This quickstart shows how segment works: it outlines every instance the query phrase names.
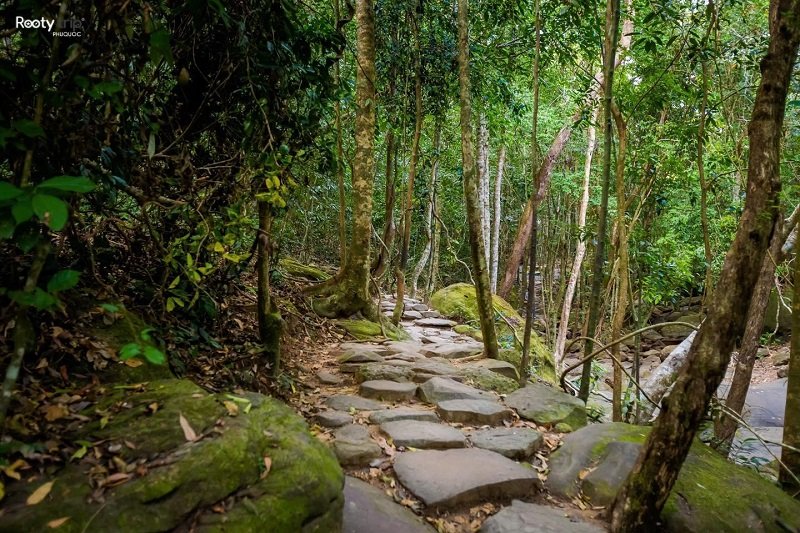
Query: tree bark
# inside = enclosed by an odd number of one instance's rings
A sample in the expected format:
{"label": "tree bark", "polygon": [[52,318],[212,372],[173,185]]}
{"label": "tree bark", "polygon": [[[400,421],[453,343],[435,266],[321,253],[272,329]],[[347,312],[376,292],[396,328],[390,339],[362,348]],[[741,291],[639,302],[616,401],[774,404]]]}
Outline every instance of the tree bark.
{"label": "tree bark", "polygon": [[796,256],[794,268],[794,292],[792,306],[792,331],[789,362],[783,438],[784,447],[781,454],[782,463],[779,475],[779,480],[784,489],[788,491],[796,497],[800,485],[796,480],[800,473],[800,452],[796,451],[800,446],[800,260]]}
{"label": "tree bark", "polygon": [[433,226],[437,223],[434,217],[435,203],[435,191],[438,172],[439,160],[438,155],[440,144],[441,129],[440,124],[437,122],[434,133],[433,148],[434,151],[429,188],[429,197],[428,206],[426,214],[426,224],[424,228],[426,243],[419,260],[412,274],[411,289],[411,297],[415,299],[416,295],[419,279],[430,258],[433,247],[433,235],[434,231]]}
{"label": "tree bark", "polygon": [[498,358],[498,348],[494,320],[493,306],[485,255],[481,223],[476,170],[474,158],[475,151],[472,137],[471,116],[471,101],[469,71],[469,37],[468,12],[469,0],[458,0],[458,61],[461,135],[462,145],[462,163],[466,209],[470,239],[470,249],[473,266],[478,309],[484,345],[484,354],[490,358]]}
{"label": "tree bark", "polygon": [[[604,145],[601,201],[599,208],[597,232],[595,238],[595,252],[587,324],[587,337],[594,337],[601,311],[601,294],[604,281],[603,276],[605,257],[606,223],[611,167],[613,135],[612,118],[613,90],[613,80],[620,10],[620,0],[608,0],[606,12],[604,55],[603,63],[604,69],[603,97],[604,101]],[[588,399],[590,388],[591,360],[587,360],[583,367],[579,396],[585,403]],[[587,340],[584,347],[586,357],[593,352],[594,342]]]}
{"label": "tree bark", "polygon": [[[344,156],[342,139],[341,108],[339,98],[337,98],[334,105],[336,138],[336,170],[338,190],[339,205],[338,222],[339,238],[340,266],[346,263],[347,248],[346,231],[346,206],[345,183]],[[335,63],[334,77],[337,88],[340,88],[340,62],[343,58],[344,50],[341,56]],[[340,7],[339,0],[333,0],[334,14],[334,23],[338,23],[340,16]]]}
{"label": "tree bark", "polygon": [[491,251],[490,255],[491,273],[491,289],[494,294],[496,292],[499,261],[499,249],[500,223],[502,212],[502,186],[503,176],[506,154],[506,147],[502,144],[498,158],[498,166],[496,179],[494,185],[494,196],[493,200],[494,206],[493,222],[491,238]]}
{"label": "tree bark", "polygon": [[280,312],[272,301],[270,290],[271,238],[272,217],[269,206],[266,202],[258,202],[259,224],[256,267],[257,273],[257,317],[260,338],[267,361],[270,365],[272,375],[277,376],[280,372],[280,345],[282,329],[282,322]]}
{"label": "tree bark", "polygon": [[[384,227],[379,251],[376,256],[371,268],[371,275],[375,278],[382,278],[388,267],[393,247],[396,230],[394,218],[394,210],[396,194],[395,179],[396,152],[397,148],[393,129],[389,126],[385,134],[386,156],[385,181],[385,196]],[[390,84],[390,94],[393,92],[391,88],[394,84]]]}
{"label": "tree bark", "polygon": [[372,302],[369,292],[370,268],[370,243],[372,231],[372,200],[375,165],[374,151],[376,114],[375,109],[375,16],[373,0],[356,0],[355,17],[357,22],[356,53],[357,57],[356,82],[355,149],[352,182],[353,225],[346,263],[330,284],[312,289],[312,294],[318,290],[327,297],[313,302],[314,311],[322,316],[331,317],[346,316],[361,313],[370,318],[379,319],[379,315]]}
{"label": "tree bark", "polygon": [[711,300],[707,317],[693,343],[687,361],[670,393],[662,403],[660,413],[627,480],[619,492],[612,508],[612,531],[648,531],[658,522],[661,512],[688,452],[711,397],[716,391],[723,377],[734,344],[743,331],[749,302],[760,272],[761,264],[779,217],[780,171],[780,146],[788,87],[800,38],[800,0],[775,0],[776,22],[772,25],[768,51],[761,64],[762,76],[748,130],[750,145],[748,165],[748,184],[746,201],[734,241],[725,259],[720,278]]}
{"label": "tree bark", "polygon": [[490,188],[489,161],[489,131],[487,118],[485,113],[481,113],[479,123],[478,150],[478,176],[481,219],[481,226],[484,243],[486,244],[485,249],[486,261],[487,265],[491,265],[490,254],[490,211],[489,192]]}
{"label": "tree bark", "polygon": [[[665,395],[676,379],[681,369],[684,365],[697,332],[692,332],[687,338],[683,340],[657,368],[643,385],[643,389],[649,398],[658,403]],[[656,407],[648,402],[642,405],[639,416],[641,421],[649,421]]]}

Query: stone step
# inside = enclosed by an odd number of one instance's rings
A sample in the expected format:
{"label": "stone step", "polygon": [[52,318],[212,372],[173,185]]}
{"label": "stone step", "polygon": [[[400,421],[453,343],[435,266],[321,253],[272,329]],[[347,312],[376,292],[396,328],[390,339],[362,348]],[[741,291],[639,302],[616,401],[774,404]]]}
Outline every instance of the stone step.
{"label": "stone step", "polygon": [[396,457],[394,464],[394,470],[400,482],[431,509],[443,509],[495,500],[507,500],[526,497],[533,494],[540,483],[535,472],[495,452],[474,448],[440,451],[429,450],[403,453]]}
{"label": "stone step", "polygon": [[465,446],[466,440],[463,434],[453,427],[439,423],[411,420],[398,420],[400,421],[385,422],[380,425],[380,429],[392,439],[395,446],[409,447],[427,449],[438,449],[461,448]]}
{"label": "stone step", "polygon": [[567,510],[514,500],[510,506],[503,509],[485,521],[480,529],[480,533],[601,533],[605,531],[604,527],[584,522],[576,512],[567,512]]}
{"label": "stone step", "polygon": [[353,423],[353,417],[346,412],[334,410],[319,412],[315,417],[316,423],[324,427],[333,428],[342,426]]}
{"label": "stone step", "polygon": [[541,446],[543,442],[543,437],[541,433],[531,428],[501,427],[475,430],[468,434],[468,438],[474,447],[492,451],[516,460],[525,460],[531,457]]}
{"label": "stone step", "polygon": [[437,403],[448,400],[467,399],[494,399],[493,395],[453,380],[441,377],[434,377],[419,386],[419,394],[422,400],[429,403]]}
{"label": "stone step", "polygon": [[336,456],[342,466],[364,466],[368,464],[373,460],[382,457],[382,450],[378,444],[371,440],[369,433],[366,427],[358,424],[349,424],[341,427],[334,432],[335,439],[333,443],[333,449]]}
{"label": "stone step", "polygon": [[360,411],[372,411],[384,409],[388,406],[376,401],[358,396],[348,395],[335,395],[326,399],[325,403],[329,408],[340,411],[350,411],[351,408]]}
{"label": "stone step", "polygon": [[374,533],[378,531],[384,531],[388,533],[435,533],[434,529],[408,509],[396,503],[380,490],[359,479],[346,475],[344,489],[344,503],[342,529],[342,533]]}
{"label": "stone step", "polygon": [[448,400],[437,403],[437,412],[443,420],[450,422],[480,425],[497,425],[512,418],[512,411],[498,402],[487,400],[463,399],[457,399],[455,400]]}
{"label": "stone step", "polygon": [[387,422],[406,420],[411,420],[433,422],[439,422],[439,416],[433,411],[403,406],[395,408],[372,412],[369,417],[370,422],[374,424],[381,424]]}
{"label": "stone step", "polygon": [[359,394],[366,398],[390,401],[394,401],[411,400],[415,398],[418,386],[414,383],[403,383],[386,380],[373,380],[361,383],[359,390]]}
{"label": "stone step", "polygon": [[586,409],[584,403],[579,399],[552,387],[537,383],[532,383],[508,395],[506,399],[506,405],[516,410],[521,417],[541,425],[552,426],[558,431],[567,432],[576,430],[586,425],[587,421]]}
{"label": "stone step", "polygon": [[440,318],[435,318],[423,318],[419,319],[414,322],[416,326],[423,327],[447,328],[451,328],[457,324],[457,322],[448,319]]}

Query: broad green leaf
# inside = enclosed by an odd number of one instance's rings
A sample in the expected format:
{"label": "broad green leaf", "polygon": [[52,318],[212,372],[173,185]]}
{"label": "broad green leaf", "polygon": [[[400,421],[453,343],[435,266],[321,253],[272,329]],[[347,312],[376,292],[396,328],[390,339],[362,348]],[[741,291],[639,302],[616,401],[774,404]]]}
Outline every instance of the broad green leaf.
{"label": "broad green leaf", "polygon": [[160,28],[150,34],[150,57],[153,64],[158,65],[163,58],[167,63],[172,64],[174,63],[172,52],[169,41],[170,35],[166,29]]}
{"label": "broad green leaf", "polygon": [[174,310],[175,306],[174,298],[172,297],[168,297],[167,299],[166,306],[166,310],[167,312],[171,312]]}
{"label": "broad green leaf", "polygon": [[119,305],[108,303],[104,303],[100,305],[100,307],[107,312],[111,313],[115,313],[121,310]]}
{"label": "broad green leaf", "polygon": [[37,193],[33,197],[31,202],[34,213],[44,222],[46,221],[51,230],[56,231],[60,231],[65,225],[68,219],[68,208],[66,203],[62,200],[52,195]]}
{"label": "broad green leaf", "polygon": [[8,182],[2,181],[4,182],[0,182],[0,201],[9,200],[16,198],[21,195],[23,191],[14,185]]}
{"label": "broad green leaf", "polygon": [[84,193],[90,192],[94,190],[96,186],[89,178],[78,176],[57,176],[46,180],[37,186],[37,189],[53,189],[61,191]]}
{"label": "broad green leaf", "polygon": [[11,299],[21,305],[33,307],[39,310],[46,310],[56,305],[58,300],[50,294],[37,287],[32,292],[16,291],[10,291],[9,296]]}
{"label": "broad green leaf", "polygon": [[32,120],[25,119],[14,122],[12,127],[24,135],[31,138],[38,137],[44,137],[45,135],[43,128],[38,124]]}
{"label": "broad green leaf", "polygon": [[20,224],[29,220],[30,220],[34,213],[31,203],[31,197],[27,195],[17,200],[17,201],[12,207],[12,215],[17,224]]}
{"label": "broad green leaf", "polygon": [[7,216],[2,216],[0,219],[0,239],[10,239],[13,235],[16,228],[16,224],[13,219]]}
{"label": "broad green leaf", "polygon": [[48,292],[54,293],[70,289],[76,285],[80,277],[80,271],[66,269],[68,270],[62,270],[54,274],[48,282],[47,287]]}
{"label": "broad green leaf", "polygon": [[130,343],[121,347],[119,351],[119,356],[121,360],[126,360],[135,357],[141,353],[141,349],[139,343]]}
{"label": "broad green leaf", "polygon": [[166,360],[165,355],[162,351],[157,348],[153,346],[145,346],[144,351],[144,356],[150,363],[159,365],[164,364]]}

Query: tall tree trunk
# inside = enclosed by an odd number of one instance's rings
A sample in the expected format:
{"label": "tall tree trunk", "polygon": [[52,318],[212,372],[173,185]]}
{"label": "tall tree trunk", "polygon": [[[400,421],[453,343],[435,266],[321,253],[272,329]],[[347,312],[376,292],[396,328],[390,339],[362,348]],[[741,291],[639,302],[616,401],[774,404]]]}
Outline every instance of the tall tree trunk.
{"label": "tall tree trunk", "polygon": [[[587,337],[594,337],[601,311],[601,294],[604,281],[604,272],[607,208],[610,182],[613,137],[612,117],[613,81],[620,9],[620,0],[607,0],[604,48],[605,52],[603,61],[604,69],[603,97],[604,103],[604,148],[601,201],[599,207],[597,232],[595,238],[595,254],[587,323]],[[584,402],[588,400],[590,388],[591,360],[587,360],[583,367],[579,395]],[[585,343],[585,352],[587,356],[593,352],[594,343],[590,340]]]}
{"label": "tall tree trunk", "polygon": [[372,200],[375,165],[374,151],[376,114],[375,109],[375,14],[373,0],[356,0],[355,15],[357,23],[356,51],[357,57],[356,84],[355,151],[352,180],[353,225],[346,263],[330,284],[313,288],[310,292],[325,294],[327,298],[314,301],[314,311],[325,317],[349,316],[360,312],[369,318],[380,319],[379,314],[372,302],[369,292],[370,268],[370,244],[372,229]]}
{"label": "tall tree trunk", "polygon": [[485,245],[486,264],[491,265],[490,254],[490,208],[489,195],[490,185],[489,162],[489,134],[488,121],[485,112],[480,114],[479,124],[478,147],[478,187],[480,203],[481,221],[481,226],[483,238]]}
{"label": "tall tree trunk", "polygon": [[734,343],[743,331],[748,305],[758,278],[762,261],[775,228],[779,213],[780,175],[780,146],[787,94],[800,37],[800,0],[776,0],[773,4],[776,13],[766,57],[761,64],[762,76],[748,130],[750,145],[748,168],[747,198],[734,241],[726,257],[719,280],[711,300],[707,317],[695,339],[687,361],[670,393],[662,403],[660,413],[627,480],[619,492],[612,509],[612,531],[647,531],[657,522],[711,398],[723,378]]}
{"label": "tall tree trunk", "polygon": [[419,155],[419,147],[424,118],[422,106],[422,79],[418,20],[416,15],[412,15],[412,28],[414,36],[416,49],[415,62],[415,127],[412,142],[412,148],[403,214],[403,238],[401,247],[400,260],[395,272],[397,285],[397,296],[392,318],[394,325],[399,324],[404,308],[405,274],[408,265],[413,207],[414,186]]}
{"label": "tall tree trunk", "polygon": [[[616,105],[612,102],[612,111],[616,125],[618,137],[618,149],[616,165],[616,180],[617,224],[616,251],[618,276],[617,299],[612,322],[611,339],[620,338],[628,305],[629,283],[629,271],[628,238],[626,216],[626,207],[628,203],[625,195],[624,180],[624,175],[627,140],[627,125],[621,113]],[[612,421],[622,421],[622,370],[619,365],[613,364]],[[610,350],[612,354],[618,361],[620,358],[620,343],[615,343]]]}
{"label": "tall tree trunk", "polygon": [[792,331],[787,386],[787,391],[783,437],[782,465],[779,474],[779,481],[784,488],[796,497],[800,486],[796,480],[800,475],[800,446],[800,260],[796,256],[794,268],[794,292],[792,304]]}
{"label": "tall tree trunk", "polygon": [[498,161],[497,176],[494,185],[494,195],[493,199],[494,205],[493,221],[491,239],[491,251],[490,255],[491,275],[491,289],[494,294],[496,292],[499,261],[499,249],[500,223],[502,212],[502,186],[503,176],[506,154],[506,145],[501,145]]}
{"label": "tall tree trunk", "polygon": [[[529,249],[529,264],[527,286],[526,319],[523,334],[523,343],[519,374],[519,387],[524,387],[528,380],[530,372],[530,345],[533,323],[535,318],[536,304],[536,266],[538,226],[538,215],[537,210],[538,202],[534,202],[533,207]],[[538,122],[539,100],[540,44],[541,29],[540,10],[540,0],[534,0],[535,24],[535,47],[533,73],[534,92],[531,143],[531,168],[535,169],[538,152]],[[533,190],[538,190],[538,174],[534,169],[531,173],[534,175]]]}
{"label": "tall tree trunk", "polygon": [[[390,125],[385,133],[386,157],[385,180],[385,196],[384,227],[380,247],[371,268],[371,275],[376,278],[381,278],[388,268],[393,247],[396,230],[394,218],[394,210],[396,194],[395,180],[396,172],[396,152],[397,148],[393,129]],[[390,94],[393,92],[391,88],[394,84],[390,84]]]}
{"label": "tall tree trunk", "polygon": [[587,146],[585,158],[584,177],[581,199],[578,216],[578,240],[575,255],[566,288],[554,349],[555,370],[559,373],[564,369],[564,352],[566,344],[566,337],[569,326],[569,321],[574,297],[586,252],[586,241],[583,236],[585,228],[589,201],[591,170],[593,156],[596,144],[596,129],[595,125],[599,114],[599,102],[593,110],[587,134]]}
{"label": "tall tree trunk", "polygon": [[[346,229],[346,205],[345,182],[344,159],[342,135],[341,112],[341,108],[338,96],[334,104],[335,118],[336,142],[336,170],[338,189],[339,206],[338,221],[339,238],[340,266],[346,263],[347,248]],[[337,89],[340,85],[340,62],[343,58],[339,58],[335,65],[334,76]],[[339,0],[333,0],[334,14],[334,22],[337,23],[340,19],[340,7]]]}
{"label": "tall tree trunk", "polygon": [[498,355],[498,347],[494,321],[494,314],[484,249],[485,245],[482,233],[476,169],[474,157],[475,151],[473,143],[471,121],[471,101],[469,71],[469,31],[468,12],[469,0],[458,0],[458,59],[462,161],[465,200],[470,240],[470,249],[473,266],[478,309],[484,345],[484,353],[487,357],[496,359]]}
{"label": "tall tree trunk", "polygon": [[282,329],[282,322],[280,312],[272,301],[270,290],[271,238],[272,217],[269,206],[266,202],[258,202],[259,224],[257,247],[257,260],[256,264],[257,276],[257,316],[260,339],[273,376],[277,376],[280,372],[280,344]]}
{"label": "tall tree trunk", "polygon": [[[704,59],[701,63],[702,75],[702,93],[697,142],[697,158],[698,174],[701,192],[701,200],[700,211],[703,236],[705,267],[705,274],[703,298],[703,306],[709,301],[712,289],[712,255],[708,217],[708,184],[705,176],[704,161],[704,144],[706,117],[708,97],[708,79],[709,73],[708,60]],[[707,43],[708,39],[716,20],[714,2],[710,0],[708,13],[711,13],[708,27],[703,40],[703,46]]]}
{"label": "tall tree trunk", "polygon": [[413,272],[411,286],[411,294],[412,298],[416,296],[419,279],[430,258],[433,247],[434,226],[437,222],[434,217],[435,203],[435,192],[438,173],[439,159],[438,154],[440,145],[441,127],[440,122],[437,121],[434,131],[433,150],[434,150],[429,189],[429,199],[426,217],[426,224],[424,228],[426,243],[420,258]]}

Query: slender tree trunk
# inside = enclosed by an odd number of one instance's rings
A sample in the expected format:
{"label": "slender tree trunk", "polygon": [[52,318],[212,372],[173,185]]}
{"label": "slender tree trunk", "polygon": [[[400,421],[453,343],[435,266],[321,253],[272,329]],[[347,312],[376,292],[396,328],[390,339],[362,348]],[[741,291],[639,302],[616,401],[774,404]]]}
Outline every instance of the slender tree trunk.
{"label": "slender tree trunk", "polygon": [[491,247],[490,242],[490,208],[489,195],[490,185],[489,162],[489,134],[488,121],[485,113],[481,113],[479,123],[478,148],[478,176],[482,234],[485,245],[486,264],[491,265],[490,252]]}
{"label": "slender tree trunk", "polygon": [[[530,373],[530,345],[533,323],[535,319],[536,303],[536,292],[535,288],[538,226],[538,215],[537,210],[538,202],[534,202],[533,207],[529,249],[529,264],[527,286],[526,319],[523,334],[523,344],[519,375],[519,386],[524,387],[528,380]],[[541,24],[540,15],[540,0],[534,0],[535,24],[535,47],[533,71],[534,96],[533,109],[533,118],[531,140],[531,155],[532,163],[531,168],[535,170],[538,147],[537,139],[538,133],[539,89],[540,47]],[[538,173],[534,171],[533,191],[539,190]]]}
{"label": "slender tree trunk", "polygon": [[779,475],[779,481],[784,488],[796,497],[800,486],[796,480],[800,475],[800,452],[796,451],[800,448],[800,260],[796,256],[794,267],[794,292],[792,304],[792,331],[787,386],[787,391],[783,437],[782,465]]}
{"label": "slender tree trunk", "polygon": [[373,0],[356,0],[355,15],[357,23],[356,52],[357,57],[356,80],[355,149],[352,179],[353,219],[352,235],[345,265],[330,284],[317,289],[328,298],[314,301],[314,310],[319,314],[327,317],[348,316],[360,312],[369,318],[379,319],[379,315],[372,302],[369,292],[370,268],[370,243],[372,231],[372,201],[375,166],[374,152],[376,115],[375,110],[375,14]]}
{"label": "slender tree trunk", "polygon": [[257,260],[256,264],[257,276],[257,317],[261,342],[264,347],[267,361],[270,365],[272,375],[277,376],[280,372],[280,344],[282,329],[282,324],[280,312],[272,302],[270,290],[271,236],[272,217],[269,206],[266,202],[258,202],[259,228],[257,246]]}
{"label": "slender tree trunk", "polygon": [[[620,0],[608,0],[606,12],[604,55],[604,83],[603,87],[604,111],[604,151],[601,202],[599,208],[597,233],[595,239],[595,253],[587,325],[587,337],[594,337],[601,311],[601,294],[604,281],[605,244],[607,211],[612,158],[613,131],[612,122],[613,80],[620,9]],[[588,400],[590,389],[591,361],[587,360],[583,367],[579,395],[584,402]],[[587,357],[594,350],[594,343],[590,340],[585,343],[585,353]]]}
{"label": "slender tree trunk", "polygon": [[432,255],[428,277],[426,294],[429,300],[435,289],[438,275],[441,232],[440,212],[438,196],[438,172],[440,156],[441,120],[437,120],[434,138],[434,157],[431,174],[431,190],[434,216],[432,236]]}
{"label": "slender tree trunk", "polygon": [[413,272],[411,286],[411,296],[416,297],[417,290],[419,279],[430,258],[433,247],[434,226],[437,222],[434,217],[435,205],[435,191],[438,172],[439,161],[438,154],[440,143],[440,124],[437,120],[435,127],[433,145],[434,152],[431,173],[431,178],[429,186],[429,199],[426,217],[426,224],[424,228],[426,243],[420,258]]}
{"label": "slender tree trunk", "polygon": [[774,4],[776,16],[770,30],[771,35],[767,54],[761,64],[761,80],[748,130],[750,142],[747,197],[735,238],[725,260],[719,280],[709,306],[708,316],[697,334],[686,363],[670,393],[662,403],[660,413],[626,482],[618,493],[612,509],[612,531],[648,531],[656,524],[688,452],[711,397],[716,391],[724,375],[734,344],[743,331],[749,302],[759,276],[761,264],[778,220],[780,188],[780,147],[787,94],[800,37],[800,0],[777,0]]}
{"label": "slender tree trunk", "polygon": [[[396,194],[395,180],[396,152],[397,148],[393,129],[389,126],[385,134],[386,156],[385,181],[385,215],[384,228],[380,245],[379,251],[371,267],[371,275],[375,278],[382,278],[388,267],[393,247],[396,230],[394,218],[394,210]],[[394,84],[390,84],[390,94],[393,92],[391,88]]]}
{"label": "slender tree trunk", "polygon": [[[338,223],[339,239],[340,265],[346,264],[347,247],[346,228],[346,205],[345,182],[344,159],[342,136],[341,111],[339,98],[337,98],[334,105],[335,117],[336,143],[336,170],[338,187],[339,203]],[[334,22],[338,23],[340,16],[340,7],[339,0],[333,0],[334,14]],[[336,86],[340,86],[340,58],[335,65],[334,75]]]}
{"label": "slender tree trunk", "polygon": [[[627,125],[621,113],[616,105],[612,102],[612,111],[617,128],[618,140],[618,149],[616,165],[617,239],[616,253],[618,266],[618,276],[617,299],[612,324],[611,339],[618,339],[621,335],[628,304],[629,282],[629,269],[628,240],[626,216],[626,208],[627,202],[624,185],[624,175],[627,140]],[[613,364],[612,421],[622,421],[622,370],[619,365]],[[612,345],[611,351],[613,356],[620,360],[620,343]]]}
{"label": "slender tree trunk", "polygon": [[471,121],[471,101],[469,71],[469,33],[468,12],[469,0],[458,0],[458,53],[460,116],[462,148],[462,163],[466,209],[469,231],[471,256],[473,265],[477,302],[484,345],[484,352],[487,357],[496,359],[498,355],[498,346],[494,322],[492,298],[484,250],[485,244],[482,233],[476,169],[474,158],[475,151],[473,143]]}
{"label": "slender tree trunk", "polygon": [[[705,275],[703,299],[704,305],[709,300],[712,289],[712,253],[710,239],[708,216],[708,186],[704,169],[704,143],[706,114],[708,95],[708,61],[702,61],[702,95],[697,142],[697,162],[701,193],[701,203],[700,207],[701,223],[703,235],[705,266]],[[711,5],[713,9],[713,1]]]}
{"label": "slender tree trunk", "polygon": [[496,293],[499,261],[499,247],[500,225],[502,210],[502,186],[503,176],[506,154],[506,146],[502,145],[499,152],[497,175],[494,186],[494,210],[491,240],[491,251],[490,255],[491,273],[491,291]]}
{"label": "slender tree trunk", "polygon": [[599,114],[599,103],[593,111],[587,134],[587,146],[585,160],[583,189],[578,216],[578,241],[569,279],[567,283],[554,349],[554,358],[557,372],[561,372],[564,367],[564,352],[566,344],[566,337],[569,326],[569,321],[574,297],[586,252],[586,241],[583,236],[586,225],[586,221],[589,199],[592,160],[596,144],[596,129],[595,125]]}

